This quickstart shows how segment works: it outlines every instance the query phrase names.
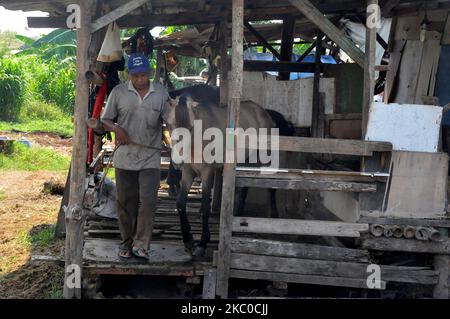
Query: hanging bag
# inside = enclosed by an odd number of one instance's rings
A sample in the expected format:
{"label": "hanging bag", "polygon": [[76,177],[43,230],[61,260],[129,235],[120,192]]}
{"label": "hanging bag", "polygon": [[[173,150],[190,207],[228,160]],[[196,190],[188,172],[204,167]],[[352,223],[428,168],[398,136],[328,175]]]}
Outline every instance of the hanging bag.
{"label": "hanging bag", "polygon": [[115,22],[109,25],[101,48],[97,59],[98,61],[108,63],[121,60],[123,54],[122,47],[120,40],[120,30]]}

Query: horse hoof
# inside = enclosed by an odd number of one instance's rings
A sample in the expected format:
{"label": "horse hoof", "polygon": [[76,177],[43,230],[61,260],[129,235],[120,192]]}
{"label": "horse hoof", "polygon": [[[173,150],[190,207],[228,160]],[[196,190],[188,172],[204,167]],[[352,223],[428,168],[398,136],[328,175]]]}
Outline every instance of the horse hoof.
{"label": "horse hoof", "polygon": [[194,251],[193,254],[194,257],[203,257],[205,254],[206,248],[201,246],[196,246]]}

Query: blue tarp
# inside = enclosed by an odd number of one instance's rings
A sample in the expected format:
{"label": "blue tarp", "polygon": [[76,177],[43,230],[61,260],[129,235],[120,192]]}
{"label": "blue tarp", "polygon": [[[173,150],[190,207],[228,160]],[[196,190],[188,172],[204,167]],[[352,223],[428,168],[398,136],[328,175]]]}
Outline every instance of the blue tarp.
{"label": "blue tarp", "polygon": [[[244,59],[248,60],[263,61],[278,61],[278,59],[274,57],[272,53],[252,53],[245,51],[244,54]],[[310,73],[304,72],[300,73],[294,72],[290,72],[290,80],[295,80],[300,78],[304,78],[313,77],[315,73]],[[328,55],[322,55],[321,58],[321,62],[325,64],[337,64],[335,60],[332,56]],[[315,54],[311,54],[306,56],[302,62],[303,63],[315,63]],[[293,53],[291,60],[293,62],[297,61],[300,56]],[[277,76],[279,72],[266,72],[266,73]]]}

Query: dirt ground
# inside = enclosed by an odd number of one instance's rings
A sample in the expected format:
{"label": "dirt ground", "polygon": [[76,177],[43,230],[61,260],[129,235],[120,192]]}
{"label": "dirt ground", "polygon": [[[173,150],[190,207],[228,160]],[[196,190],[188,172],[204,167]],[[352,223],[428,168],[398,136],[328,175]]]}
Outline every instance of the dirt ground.
{"label": "dirt ground", "polygon": [[[31,261],[31,255],[49,255],[59,258],[63,256],[63,241],[51,238],[53,227],[56,221],[61,199],[61,195],[54,195],[43,193],[44,182],[53,181],[64,185],[67,172],[59,172],[37,171],[33,172],[21,171],[0,171],[0,298],[59,298],[62,285],[63,268],[56,264]],[[0,135],[6,135],[11,138],[17,139],[24,136],[35,145],[50,147],[63,154],[70,155],[71,143],[70,139],[62,139],[56,135],[43,133],[29,134],[8,133],[2,132]]]}

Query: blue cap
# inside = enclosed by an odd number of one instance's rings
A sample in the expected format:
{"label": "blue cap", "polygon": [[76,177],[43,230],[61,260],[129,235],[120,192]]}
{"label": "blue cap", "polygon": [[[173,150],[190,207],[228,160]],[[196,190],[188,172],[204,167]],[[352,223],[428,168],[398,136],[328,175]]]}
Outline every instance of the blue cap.
{"label": "blue cap", "polygon": [[135,53],[130,56],[130,57],[128,61],[128,73],[130,74],[145,73],[149,73],[150,71],[149,62],[147,58],[144,54],[140,53]]}

